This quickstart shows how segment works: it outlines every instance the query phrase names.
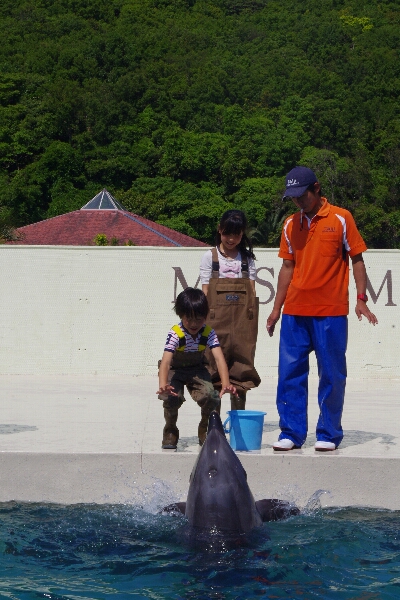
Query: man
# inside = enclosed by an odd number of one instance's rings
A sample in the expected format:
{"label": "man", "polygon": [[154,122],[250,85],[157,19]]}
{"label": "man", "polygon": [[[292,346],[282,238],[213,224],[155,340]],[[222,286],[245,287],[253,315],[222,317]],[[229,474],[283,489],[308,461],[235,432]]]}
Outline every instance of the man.
{"label": "man", "polygon": [[281,435],[272,448],[277,451],[286,451],[303,446],[307,436],[307,418],[309,355],[314,349],[317,358],[319,378],[318,398],[320,413],[317,425],[315,451],[331,451],[338,447],[343,437],[341,422],[346,380],[347,317],[349,309],[348,287],[349,281],[349,260],[350,256],[357,290],[357,302],[355,311],[360,321],[364,315],[372,325],[378,324],[377,317],[368,309],[366,292],[367,278],[362,253],[367,249],[351,215],[347,210],[331,205],[321,194],[321,189],[314,172],[308,168],[296,165],[287,175],[284,197],[291,197],[300,210],[286,219],[282,233],[279,254],[283,262],[278,278],[278,285],[273,309],[267,321],[267,331],[271,337],[284,305],[280,337],[277,406],[280,417]]}

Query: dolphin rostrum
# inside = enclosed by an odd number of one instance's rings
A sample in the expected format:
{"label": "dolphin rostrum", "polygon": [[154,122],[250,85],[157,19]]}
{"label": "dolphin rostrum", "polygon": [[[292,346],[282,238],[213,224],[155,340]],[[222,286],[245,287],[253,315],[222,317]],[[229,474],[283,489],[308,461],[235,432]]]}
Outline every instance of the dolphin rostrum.
{"label": "dolphin rostrum", "polygon": [[279,520],[299,513],[299,509],[286,502],[276,499],[266,499],[255,502],[247,481],[247,475],[239,459],[228,443],[219,414],[215,410],[210,414],[207,437],[200,451],[190,476],[190,484],[186,502],[179,502],[164,508],[163,513],[183,513],[187,518],[191,527],[198,531],[204,530],[215,531],[231,535],[244,534],[259,526],[264,522]]}

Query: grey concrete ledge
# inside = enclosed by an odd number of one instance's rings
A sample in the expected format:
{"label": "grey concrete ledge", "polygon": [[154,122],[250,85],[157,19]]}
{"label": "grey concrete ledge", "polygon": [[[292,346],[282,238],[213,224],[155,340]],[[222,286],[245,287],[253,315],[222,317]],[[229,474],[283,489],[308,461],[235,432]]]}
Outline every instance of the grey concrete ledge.
{"label": "grey concrete ledge", "polygon": [[[68,454],[13,452],[2,452],[0,456],[0,502],[12,500],[35,502],[53,502],[65,504],[84,503],[117,503],[146,505],[156,497],[165,499],[165,503],[186,498],[190,473],[194,463],[194,456],[190,454],[176,454],[172,457],[165,454]],[[321,500],[322,506],[369,506],[399,510],[398,484],[400,473],[400,464],[398,459],[334,456],[313,457],[287,454],[278,456],[254,455],[239,455],[242,463],[247,472],[249,484],[256,499],[274,497],[290,500],[303,507],[317,490],[324,490]]]}
{"label": "grey concrete ledge", "polygon": [[[73,503],[122,503],[145,504],[186,498],[189,476],[199,449],[196,436],[197,425],[200,417],[197,405],[189,398],[180,410],[179,423],[181,437],[177,452],[163,452],[160,447],[163,423],[162,406],[155,393],[157,386],[157,377],[107,376],[2,375],[0,379],[2,399],[0,410],[0,501],[23,501]],[[261,453],[238,453],[247,473],[250,486],[256,498],[277,497],[291,500],[302,507],[317,490],[325,490],[320,502],[325,506],[371,506],[400,510],[400,499],[397,491],[400,478],[400,380],[348,380],[343,421],[345,437],[341,447],[333,453],[316,453],[313,448],[315,437],[313,431],[317,419],[316,380],[310,381],[309,422],[310,430],[308,439],[303,449],[284,453],[274,453],[271,448],[279,433],[275,401],[276,380],[270,378],[249,394],[248,408],[266,411]],[[222,415],[229,409],[228,396],[223,396]]]}

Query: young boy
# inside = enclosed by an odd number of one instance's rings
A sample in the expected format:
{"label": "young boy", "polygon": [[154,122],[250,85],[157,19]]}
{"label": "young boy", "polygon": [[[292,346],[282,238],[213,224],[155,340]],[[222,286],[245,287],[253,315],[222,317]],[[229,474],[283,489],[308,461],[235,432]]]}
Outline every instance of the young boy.
{"label": "young boy", "polygon": [[[163,402],[165,425],[163,432],[162,449],[176,449],[179,437],[179,431],[176,425],[179,409],[185,400],[183,393],[185,384],[191,396],[198,404],[201,409],[201,418],[198,428],[199,445],[203,444],[207,434],[208,421],[210,413],[214,410],[220,411],[221,396],[226,392],[236,395],[236,388],[230,384],[228,370],[217,336],[213,329],[205,324],[209,309],[206,296],[200,289],[188,288],[178,295],[174,307],[175,312],[181,319],[180,323],[172,327],[168,334],[162,359],[159,365],[159,388],[157,393]],[[204,363],[205,347],[209,347],[216,362],[222,385],[220,394],[214,389],[210,375]]]}

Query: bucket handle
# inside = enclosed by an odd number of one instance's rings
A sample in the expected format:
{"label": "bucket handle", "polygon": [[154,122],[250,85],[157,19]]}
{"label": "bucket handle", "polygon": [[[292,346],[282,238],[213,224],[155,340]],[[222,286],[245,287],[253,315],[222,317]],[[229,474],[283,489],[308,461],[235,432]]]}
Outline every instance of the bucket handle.
{"label": "bucket handle", "polygon": [[229,415],[228,417],[223,424],[223,426],[225,433],[230,433],[231,429],[231,425],[229,428],[230,429],[226,428],[226,424],[231,421],[231,417]]}

